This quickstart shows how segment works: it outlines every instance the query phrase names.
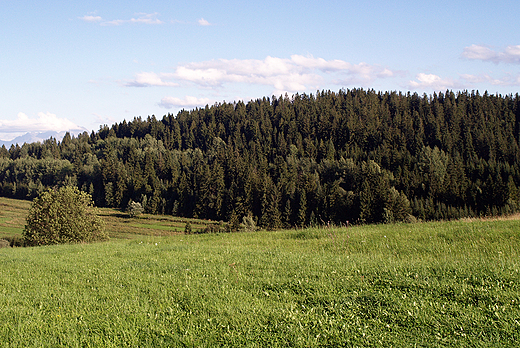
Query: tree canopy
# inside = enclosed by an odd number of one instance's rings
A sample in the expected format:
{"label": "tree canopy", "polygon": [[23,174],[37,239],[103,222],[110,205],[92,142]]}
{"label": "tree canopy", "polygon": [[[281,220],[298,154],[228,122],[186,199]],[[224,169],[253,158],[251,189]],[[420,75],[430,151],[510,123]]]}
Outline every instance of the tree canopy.
{"label": "tree canopy", "polygon": [[96,132],[82,134],[77,137],[65,136],[61,142],[51,138],[43,142],[0,149],[0,194],[7,197],[32,198],[46,188],[64,184],[75,185],[92,196],[97,206],[126,208],[130,201],[139,202],[147,213],[158,213],[239,222],[250,215],[260,227],[274,228],[326,223],[374,223],[418,218],[425,220],[512,213],[519,210],[520,160],[520,97],[449,91],[427,95],[355,89],[266,98],[230,103],[225,102],[168,115],[159,120],[154,116],[103,126]]}
{"label": "tree canopy", "polygon": [[26,245],[41,245],[71,243],[88,242],[107,239],[107,234],[105,233],[103,221],[96,215],[91,196],[84,192],[79,191],[76,187],[65,186],[58,189],[51,189],[44,191],[33,201],[26,219],[27,223],[23,232],[23,237]]}

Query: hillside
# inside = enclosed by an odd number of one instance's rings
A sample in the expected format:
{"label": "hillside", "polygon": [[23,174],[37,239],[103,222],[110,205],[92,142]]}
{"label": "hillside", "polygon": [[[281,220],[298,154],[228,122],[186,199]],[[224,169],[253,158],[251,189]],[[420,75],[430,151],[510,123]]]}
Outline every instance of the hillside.
{"label": "hillside", "polygon": [[217,346],[308,347],[364,346],[515,347],[519,340],[518,319],[520,315],[519,220],[486,220],[357,226],[346,228],[321,228],[249,233],[226,233],[193,235],[173,234],[163,237],[144,228],[130,237],[100,243],[0,249],[0,342],[10,347],[97,346],[102,347],[170,346],[209,347]]}
{"label": "hillside", "polygon": [[[130,217],[130,215],[115,209],[109,208],[99,208],[98,214],[104,222],[107,233],[111,239],[134,239],[146,237],[172,236],[173,235],[184,234],[185,230],[186,224],[189,223],[194,234],[206,232],[217,232],[225,228],[217,222],[197,219],[191,219],[160,215],[141,214],[135,217]],[[8,241],[13,246],[22,246],[22,232],[26,223],[26,219],[28,211],[31,205],[30,201],[0,197],[0,240]],[[5,242],[0,244],[5,246]]]}
{"label": "hillside", "polygon": [[237,226],[244,216],[252,216],[260,226],[270,229],[333,223],[342,224],[445,219],[514,213],[519,210],[520,160],[520,97],[449,91],[429,96],[355,89],[285,97],[262,98],[248,102],[223,103],[165,116],[160,120],[152,116],[103,127],[91,134],[84,133],[75,137],[65,136],[62,141],[51,140],[0,150],[0,194],[6,197],[33,198],[42,188],[65,184],[73,184],[92,194],[97,206],[125,208],[130,200],[141,202],[148,213],[231,221],[231,226]]}

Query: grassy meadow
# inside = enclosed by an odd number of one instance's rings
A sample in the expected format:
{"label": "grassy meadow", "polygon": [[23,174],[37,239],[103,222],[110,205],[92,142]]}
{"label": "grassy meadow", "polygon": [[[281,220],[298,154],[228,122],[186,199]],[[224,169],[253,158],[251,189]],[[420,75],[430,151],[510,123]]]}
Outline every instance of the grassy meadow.
{"label": "grassy meadow", "polygon": [[[262,347],[408,347],[516,347],[520,341],[520,221],[515,219],[482,220],[385,225],[243,233],[183,234],[185,221],[171,217],[144,217],[131,220],[115,210],[102,210],[112,240],[103,243],[0,249],[0,347],[192,347],[235,346]],[[0,199],[0,238],[21,233],[29,202]],[[190,220],[194,230],[209,222]]]}

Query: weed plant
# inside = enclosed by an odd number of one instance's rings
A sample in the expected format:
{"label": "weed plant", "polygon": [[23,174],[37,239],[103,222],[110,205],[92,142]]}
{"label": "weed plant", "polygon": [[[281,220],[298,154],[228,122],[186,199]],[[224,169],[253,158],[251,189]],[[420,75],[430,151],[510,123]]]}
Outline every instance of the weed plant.
{"label": "weed plant", "polygon": [[475,221],[471,222],[445,222],[226,234],[151,236],[128,240],[114,240],[103,243],[0,249],[0,341],[3,347],[188,347],[238,346],[259,347],[403,347],[413,346],[444,347],[516,347],[520,341],[520,221]]}

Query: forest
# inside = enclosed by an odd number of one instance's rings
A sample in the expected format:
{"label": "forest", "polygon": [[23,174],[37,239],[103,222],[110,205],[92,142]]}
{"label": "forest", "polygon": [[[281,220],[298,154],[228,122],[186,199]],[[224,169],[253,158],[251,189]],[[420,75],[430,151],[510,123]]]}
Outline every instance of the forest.
{"label": "forest", "polygon": [[68,133],[61,141],[53,138],[42,142],[0,148],[0,196],[33,200],[45,188],[72,185],[91,194],[97,206],[126,209],[130,202],[140,202],[147,213],[227,221],[235,229],[245,217],[250,217],[262,228],[271,229],[332,224],[340,225],[405,221],[450,219],[515,213],[520,209],[520,98],[518,94],[506,96],[467,91],[424,94],[353,89],[330,91],[258,99],[247,102],[225,102],[166,115],[161,119],[151,116],[100,127],[99,131],[71,137]]}

